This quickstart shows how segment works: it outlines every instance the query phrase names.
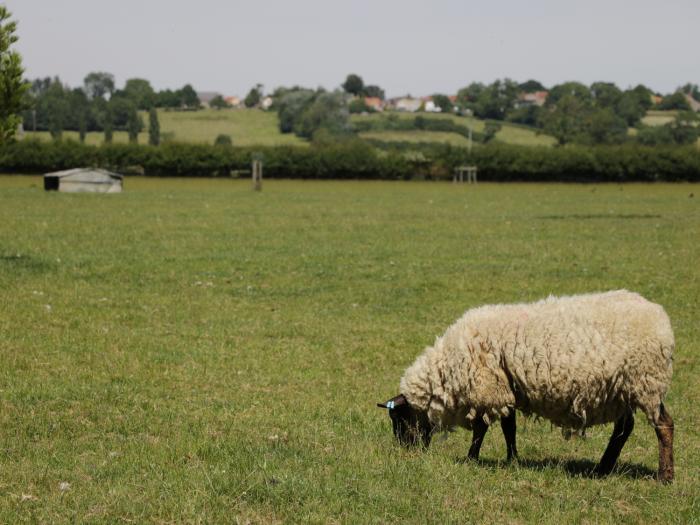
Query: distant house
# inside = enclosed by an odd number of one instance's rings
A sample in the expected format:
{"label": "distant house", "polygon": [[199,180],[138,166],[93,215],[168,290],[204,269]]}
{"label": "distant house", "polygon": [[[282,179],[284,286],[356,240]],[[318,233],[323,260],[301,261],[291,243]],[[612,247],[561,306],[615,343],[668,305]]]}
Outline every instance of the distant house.
{"label": "distant house", "polygon": [[410,97],[400,97],[402,98],[392,99],[392,107],[398,111],[415,112],[419,110],[423,102],[419,99]]}
{"label": "distant house", "polygon": [[274,101],[272,97],[268,96],[265,96],[260,103],[260,107],[264,110],[268,110],[273,105]]}
{"label": "distant house", "polygon": [[221,96],[221,94],[217,92],[205,92],[196,92],[201,105],[206,108],[209,108],[211,100],[218,96]]}
{"label": "distant house", "polygon": [[75,192],[114,193],[118,193],[122,191],[122,186],[123,176],[103,169],[83,168],[79,168],[48,173],[44,175],[44,189],[48,191]]}
{"label": "distant house", "polygon": [[225,102],[231,107],[234,108],[238,108],[242,106],[243,102],[238,96],[229,96],[224,98]]}
{"label": "distant house", "polygon": [[650,97],[651,101],[654,106],[657,106],[662,102],[663,98],[663,97],[659,95],[651,94]]}
{"label": "distant house", "polygon": [[436,105],[433,100],[432,96],[426,96],[421,98],[423,109],[426,112],[430,112],[437,113],[442,112],[442,108]]}
{"label": "distant house", "polygon": [[376,97],[364,97],[364,101],[365,105],[371,108],[375,111],[379,112],[383,111],[384,107],[384,102],[380,98]]}
{"label": "distant house", "polygon": [[520,93],[514,107],[518,108],[533,106],[542,107],[545,103],[548,96],[548,91],[539,91],[531,93]]}

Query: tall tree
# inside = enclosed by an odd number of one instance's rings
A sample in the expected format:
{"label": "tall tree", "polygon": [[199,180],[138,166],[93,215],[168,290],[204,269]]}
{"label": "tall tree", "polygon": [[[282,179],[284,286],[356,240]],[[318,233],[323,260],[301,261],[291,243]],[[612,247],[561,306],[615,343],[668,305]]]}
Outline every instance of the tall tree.
{"label": "tall tree", "polygon": [[110,96],[114,93],[115,87],[114,77],[112,74],[104,72],[91,72],[84,78],[84,86],[85,92],[90,99],[105,98],[106,94]]}
{"label": "tall tree", "polygon": [[127,120],[127,130],[130,143],[138,143],[138,137],[139,133],[143,128],[143,122],[135,106],[133,106],[129,112]]}
{"label": "tall tree", "polygon": [[16,22],[9,20],[11,15],[5,6],[0,5],[0,144],[12,139],[18,127],[22,120],[20,114],[25,104],[25,95],[29,88],[28,84],[23,81],[23,69],[20,55],[10,47],[19,39],[14,34],[17,26]]}
{"label": "tall tree", "polygon": [[148,110],[155,102],[155,93],[149,81],[144,79],[137,78],[127,79],[123,92],[125,96],[133,101],[139,110]]}
{"label": "tall tree", "polygon": [[246,96],[244,100],[244,105],[248,108],[256,107],[260,102],[262,98],[262,85],[258,83],[252,88]]}
{"label": "tall tree", "polygon": [[363,92],[364,86],[363,79],[359,75],[355,74],[349,74],[346,79],[342,86],[345,92],[355,95],[359,95]]}
{"label": "tall tree", "polygon": [[152,107],[149,111],[149,144],[157,147],[160,143],[160,127],[156,108]]}
{"label": "tall tree", "polygon": [[186,84],[180,91],[181,102],[183,106],[189,109],[198,109],[200,105],[199,97],[194,89],[190,84]]}

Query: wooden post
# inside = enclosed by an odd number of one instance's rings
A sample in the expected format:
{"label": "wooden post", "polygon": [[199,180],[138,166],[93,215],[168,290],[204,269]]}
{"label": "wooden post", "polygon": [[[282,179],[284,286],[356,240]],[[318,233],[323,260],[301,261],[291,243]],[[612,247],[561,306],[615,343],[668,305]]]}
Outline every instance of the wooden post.
{"label": "wooden post", "polygon": [[252,173],[253,187],[254,191],[262,191],[262,161],[257,159],[252,161]]}

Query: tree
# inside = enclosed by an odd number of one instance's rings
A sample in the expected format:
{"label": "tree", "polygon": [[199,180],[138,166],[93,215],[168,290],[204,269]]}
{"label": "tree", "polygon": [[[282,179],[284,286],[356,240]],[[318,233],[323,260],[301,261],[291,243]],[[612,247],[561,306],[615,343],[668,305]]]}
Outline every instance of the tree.
{"label": "tree", "polygon": [[16,22],[8,20],[11,15],[5,6],[0,5],[0,144],[12,139],[19,125],[22,121],[20,114],[25,105],[25,96],[30,86],[23,81],[23,69],[20,54],[10,48],[19,39],[14,35],[17,26]]}
{"label": "tree", "polygon": [[700,116],[691,110],[692,111],[687,111],[679,112],[673,122],[668,124],[671,130],[672,135],[676,144],[695,144],[700,136]]}
{"label": "tree", "polygon": [[354,98],[348,105],[348,109],[351,114],[371,113],[375,112],[375,109],[371,107],[366,104],[364,98]]}
{"label": "tree", "polygon": [[503,120],[508,112],[513,108],[518,96],[518,85],[513,81],[509,79],[498,80],[480,90],[475,102],[466,105],[474,112],[477,117],[488,119]]}
{"label": "tree", "polygon": [[587,86],[578,82],[568,82],[554,86],[551,90],[545,103],[545,107],[551,107],[556,105],[559,101],[561,99],[568,96],[578,99],[582,105],[590,105],[592,102],[592,94]]}
{"label": "tree", "polygon": [[259,105],[262,98],[262,85],[258,83],[251,89],[244,99],[244,103],[247,108],[257,107]]}
{"label": "tree", "polygon": [[217,95],[209,102],[209,106],[216,109],[222,109],[227,108],[230,106],[229,105],[224,99],[221,95]]}
{"label": "tree", "polygon": [[126,97],[133,101],[136,106],[139,110],[147,110],[154,105],[156,96],[155,92],[148,80],[137,78],[133,78],[126,81],[123,93]]}
{"label": "tree", "polygon": [[375,97],[381,100],[385,100],[385,93],[383,89],[376,85],[369,85],[364,87],[363,92],[365,96],[370,97]]}
{"label": "tree", "polygon": [[181,103],[185,108],[190,109],[200,109],[200,104],[199,98],[194,88],[190,84],[186,84],[179,92]]}
{"label": "tree", "polygon": [[91,72],[84,78],[84,89],[89,99],[105,98],[105,94],[111,96],[114,92],[115,86],[114,77],[112,74],[104,72]]}
{"label": "tree", "polygon": [[651,99],[649,94],[639,92],[636,88],[633,90],[628,90],[623,92],[618,101],[615,109],[617,114],[626,121],[628,126],[637,126],[646,113],[647,109],[651,106]]}
{"label": "tree", "polygon": [[538,81],[532,79],[518,85],[519,91],[525,93],[534,93],[540,91],[545,91],[546,89],[543,84]]}
{"label": "tree", "polygon": [[63,129],[66,129],[70,113],[70,106],[66,90],[57,77],[49,87],[46,93],[46,106],[48,126],[51,135],[54,140],[61,140]]}
{"label": "tree", "polygon": [[586,131],[590,141],[594,144],[619,144],[627,141],[627,122],[615,113],[610,107],[597,109],[588,115],[586,125]]}
{"label": "tree", "polygon": [[678,91],[670,95],[664,97],[658,107],[661,110],[675,110],[688,111],[691,109],[690,105],[685,96],[682,92]]}
{"label": "tree", "polygon": [[545,132],[555,137],[560,145],[562,145],[572,142],[580,138],[585,133],[586,121],[590,107],[578,97],[572,94],[567,94],[560,98],[555,107],[545,108],[541,117],[541,125]]}
{"label": "tree", "polygon": [[364,86],[363,79],[359,75],[355,74],[349,74],[346,79],[342,86],[345,92],[354,95],[358,96],[362,93]]}
{"label": "tree", "polygon": [[436,106],[440,108],[442,112],[446,113],[450,113],[453,109],[453,105],[448,96],[441,94],[434,94],[432,97],[433,102]]}
{"label": "tree", "polygon": [[622,96],[622,92],[614,83],[604,82],[597,82],[592,84],[590,90],[596,105],[600,108],[615,108],[619,102]]}
{"label": "tree", "polygon": [[160,129],[158,117],[156,108],[152,107],[149,111],[149,144],[157,147],[160,143]]}
{"label": "tree", "polygon": [[103,126],[104,134],[104,143],[111,144],[113,140],[113,118],[111,112],[108,108],[104,116]]}
{"label": "tree", "polygon": [[277,90],[276,101],[280,133],[290,133],[294,131],[295,124],[299,119],[304,110],[312,103],[316,95],[313,90],[296,87],[288,90]]}
{"label": "tree", "polygon": [[138,136],[140,132],[144,127],[143,122],[135,106],[133,106],[129,112],[127,119],[127,128],[129,140],[130,143],[138,143]]}

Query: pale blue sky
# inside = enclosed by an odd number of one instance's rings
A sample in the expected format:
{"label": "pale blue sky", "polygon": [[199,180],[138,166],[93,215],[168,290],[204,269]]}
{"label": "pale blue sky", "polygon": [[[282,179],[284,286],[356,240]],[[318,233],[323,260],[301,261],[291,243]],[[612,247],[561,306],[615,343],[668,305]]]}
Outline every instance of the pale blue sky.
{"label": "pale blue sky", "polygon": [[451,1],[380,0],[200,1],[160,0],[0,0],[8,6],[19,23],[20,49],[28,77],[59,75],[64,82],[77,87],[87,73],[94,70],[113,72],[119,86],[130,77],[148,78],[157,89],[192,83],[197,90],[216,90],[228,95],[243,94],[258,81],[268,90],[280,85],[339,87],[349,71],[359,73],[367,83],[379,84],[389,95],[451,93],[471,82],[507,77],[522,81],[532,77],[549,85],[567,80],[614,81],[622,88],[642,83],[665,93],[686,82],[700,83],[700,0],[533,0]]}

